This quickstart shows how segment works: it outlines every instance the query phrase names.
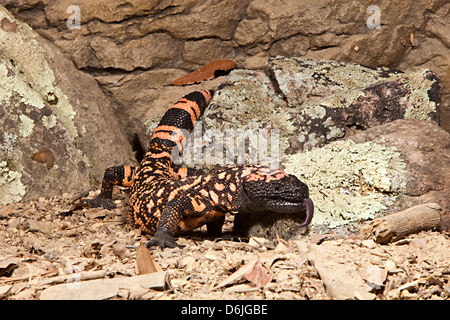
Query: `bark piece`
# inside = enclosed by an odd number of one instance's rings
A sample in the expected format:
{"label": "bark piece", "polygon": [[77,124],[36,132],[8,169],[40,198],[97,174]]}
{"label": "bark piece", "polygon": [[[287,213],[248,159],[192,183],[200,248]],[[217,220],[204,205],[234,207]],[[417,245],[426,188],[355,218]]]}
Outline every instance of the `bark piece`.
{"label": "bark piece", "polygon": [[411,234],[417,233],[421,231],[429,230],[437,227],[440,222],[440,215],[441,207],[435,203],[428,203],[426,204],[418,205],[394,214],[373,220],[369,225],[361,230],[367,238],[373,237],[376,242],[382,244],[397,241]]}

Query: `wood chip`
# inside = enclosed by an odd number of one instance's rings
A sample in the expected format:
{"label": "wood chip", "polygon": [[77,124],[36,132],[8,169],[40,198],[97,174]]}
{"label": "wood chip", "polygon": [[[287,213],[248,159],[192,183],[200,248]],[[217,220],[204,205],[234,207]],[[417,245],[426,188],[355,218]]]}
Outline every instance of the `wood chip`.
{"label": "wood chip", "polygon": [[186,85],[198,83],[207,80],[214,78],[218,73],[224,73],[231,71],[235,66],[235,62],[231,60],[215,60],[205,65],[201,68],[173,81],[171,85]]}
{"label": "wood chip", "polygon": [[49,278],[41,280],[38,284],[38,286],[51,285],[53,285],[63,283],[72,283],[78,281],[82,281],[98,279],[103,278],[106,276],[107,272],[104,270],[99,270],[97,271],[90,271],[75,273],[67,274]]}

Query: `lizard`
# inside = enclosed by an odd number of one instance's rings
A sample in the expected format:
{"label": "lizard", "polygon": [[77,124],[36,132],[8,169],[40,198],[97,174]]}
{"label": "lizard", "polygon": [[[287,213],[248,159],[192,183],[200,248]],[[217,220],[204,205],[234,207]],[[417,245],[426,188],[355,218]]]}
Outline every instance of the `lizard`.
{"label": "lizard", "polygon": [[199,90],[187,94],[170,107],[161,119],[151,138],[148,150],[138,167],[122,165],[106,169],[103,179],[100,193],[95,199],[87,200],[93,206],[100,206],[110,209],[115,206],[112,200],[112,192],[115,185],[122,186],[130,188],[129,217],[133,224],[154,237],[147,242],[147,247],[158,245],[162,248],[182,247],[175,241],[174,236],[207,224],[208,231],[220,232],[227,211],[240,213],[273,211],[282,213],[301,212],[306,208],[306,219],[299,227],[308,225],[313,217],[314,205],[309,196],[308,186],[293,175],[288,174],[282,170],[258,165],[242,165],[234,167],[216,169],[206,173],[200,170],[176,166],[172,159],[173,150],[181,154],[186,145],[187,134],[193,130],[195,122],[201,117],[213,95],[214,90]]}

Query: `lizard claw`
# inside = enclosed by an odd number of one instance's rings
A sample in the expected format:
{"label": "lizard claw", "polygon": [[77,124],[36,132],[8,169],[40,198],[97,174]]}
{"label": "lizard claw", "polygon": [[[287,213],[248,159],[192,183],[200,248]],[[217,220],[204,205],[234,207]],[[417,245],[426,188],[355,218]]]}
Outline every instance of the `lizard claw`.
{"label": "lizard claw", "polygon": [[100,195],[93,199],[84,199],[79,202],[90,204],[89,205],[94,208],[97,207],[102,207],[109,210],[116,208],[116,206],[113,201],[112,199],[104,198],[106,197]]}
{"label": "lizard claw", "polygon": [[146,247],[149,248],[158,245],[161,249],[168,248],[177,248],[175,247],[181,248],[185,247],[185,246],[177,244],[177,243],[174,239],[169,233],[162,231],[157,231],[152,239],[147,242]]}

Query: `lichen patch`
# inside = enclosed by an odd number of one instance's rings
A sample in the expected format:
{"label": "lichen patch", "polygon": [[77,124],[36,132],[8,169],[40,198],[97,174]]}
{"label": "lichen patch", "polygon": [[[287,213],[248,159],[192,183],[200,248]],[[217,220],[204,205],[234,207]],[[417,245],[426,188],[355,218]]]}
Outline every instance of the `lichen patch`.
{"label": "lichen patch", "polygon": [[22,173],[9,169],[7,161],[0,161],[0,204],[5,205],[14,202],[20,201],[26,192],[25,186],[21,183]]}
{"label": "lichen patch", "polygon": [[285,164],[286,172],[295,175],[309,186],[311,199],[315,202],[316,211],[312,224],[334,227],[346,224],[352,221],[372,219],[386,209],[388,204],[394,200],[396,196],[406,191],[406,184],[404,180],[406,164],[401,158],[399,152],[394,148],[387,147],[381,144],[369,142],[365,143],[356,143],[350,140],[344,140],[331,143],[321,148],[316,148],[304,153],[299,153],[288,157]]}

